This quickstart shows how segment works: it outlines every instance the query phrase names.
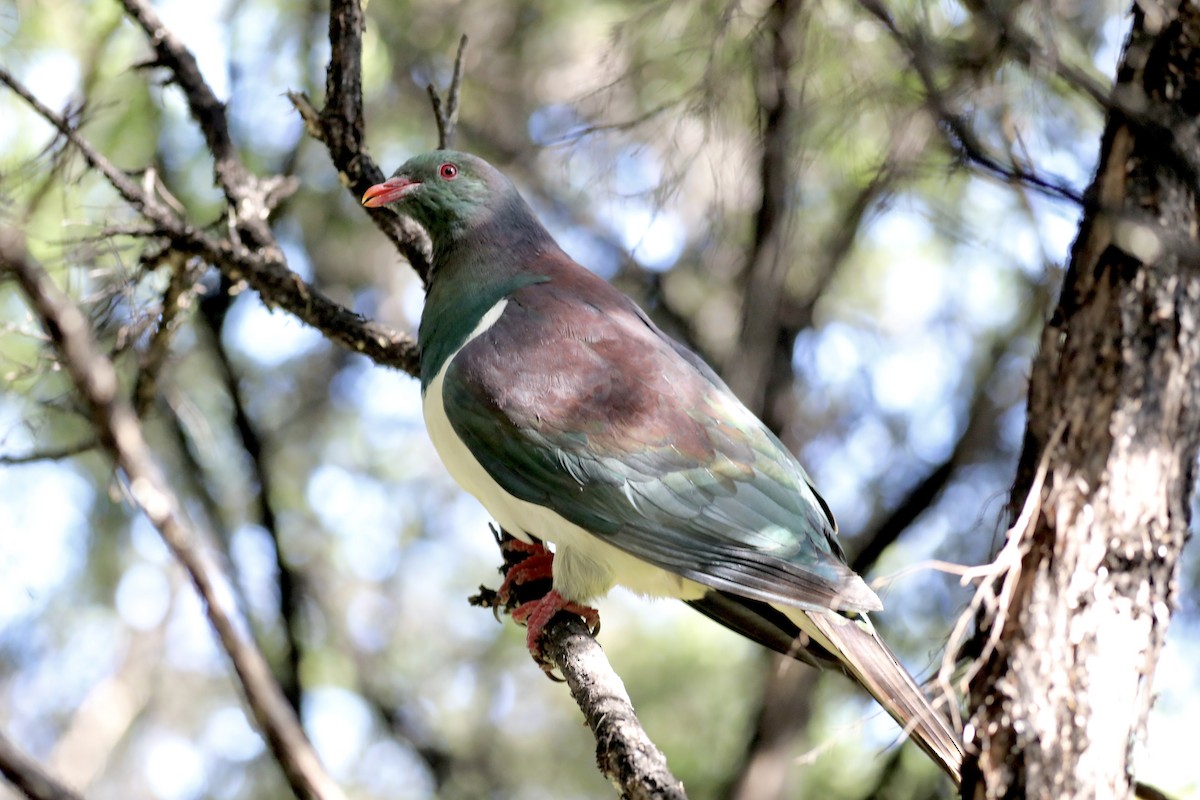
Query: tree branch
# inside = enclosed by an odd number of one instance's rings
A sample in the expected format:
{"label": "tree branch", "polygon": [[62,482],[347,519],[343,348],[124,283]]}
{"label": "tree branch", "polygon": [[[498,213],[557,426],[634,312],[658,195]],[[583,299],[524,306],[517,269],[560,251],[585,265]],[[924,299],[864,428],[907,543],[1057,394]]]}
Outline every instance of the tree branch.
{"label": "tree branch", "polygon": [[797,61],[795,23],[802,4],[796,0],[776,0],[769,8],[764,21],[766,41],[757,74],[759,111],[762,117],[762,147],[759,168],[761,199],[755,218],[755,231],[746,269],[747,283],[742,310],[742,327],[735,355],[725,370],[728,384],[752,411],[763,414],[769,373],[774,360],[779,318],[791,263],[789,243],[790,204],[787,195],[793,184],[789,157],[797,100],[791,85],[793,64]]}
{"label": "tree branch", "polygon": [[11,784],[32,800],[82,800],[82,796],[61,783],[47,772],[36,762],[23,753],[4,735],[0,734],[0,771]]}
{"label": "tree branch", "polygon": [[200,316],[208,330],[210,345],[234,411],[234,425],[243,450],[250,462],[253,477],[257,484],[258,522],[267,533],[273,545],[279,592],[278,610],[284,633],[282,664],[276,677],[293,710],[300,711],[303,688],[300,679],[300,666],[302,654],[300,624],[304,593],[301,577],[286,560],[271,494],[272,482],[263,441],[247,410],[237,376],[222,340],[222,331],[233,300],[224,285],[221,290],[205,297],[200,302]]}
{"label": "tree branch", "polygon": [[87,438],[80,441],[57,447],[42,449],[19,455],[0,455],[0,466],[20,465],[45,461],[54,461],[70,458],[93,450],[100,444],[93,438]]}
{"label": "tree branch", "polygon": [[1015,163],[1005,164],[998,160],[979,139],[962,115],[952,109],[934,74],[930,49],[918,34],[910,34],[901,29],[890,13],[879,0],[860,0],[861,7],[882,24],[894,40],[909,57],[909,62],[922,84],[930,112],[939,123],[952,151],[991,174],[1007,182],[1027,185],[1047,195],[1082,204],[1083,197],[1062,179],[1048,179]]}
{"label": "tree branch", "polygon": [[163,259],[170,265],[172,272],[167,289],[163,296],[158,323],[146,351],[141,358],[133,395],[135,408],[140,417],[151,407],[158,390],[158,377],[170,353],[170,343],[183,318],[184,313],[192,304],[198,291],[197,286],[202,272],[192,261],[177,253],[167,253]]}
{"label": "tree branch", "polygon": [[427,92],[430,98],[438,130],[438,149],[452,148],[455,140],[460,91],[463,72],[463,63],[468,37],[464,33],[460,39],[451,82],[447,92],[445,104],[433,82],[427,85]]}
{"label": "tree branch", "polygon": [[[682,785],[670,772],[664,756],[647,735],[636,715],[622,681],[612,668],[588,627],[581,618],[568,612],[559,612],[543,630],[541,644],[544,653],[565,679],[596,740],[597,766],[622,792],[622,798],[633,800],[687,800]],[[505,604],[496,591],[481,586],[479,594],[468,600],[473,605],[492,609],[494,614],[506,613],[526,602],[540,599],[550,588],[550,580],[540,579],[519,582],[511,588]],[[526,549],[507,546],[518,541],[510,534],[492,529],[504,560],[501,571],[506,578],[512,568],[529,556]]]}
{"label": "tree branch", "polygon": [[670,772],[664,756],[643,729],[621,680],[607,660],[600,646],[579,617],[561,614],[546,627],[543,641],[546,653],[562,673],[597,742],[597,764],[601,772],[612,781],[628,800],[687,800],[682,783]]}
{"label": "tree branch", "polygon": [[205,138],[208,149],[214,159],[214,176],[229,201],[229,208],[239,227],[249,235],[255,247],[276,247],[267,222],[270,213],[275,204],[296,187],[296,180],[276,176],[263,180],[252,174],[243,164],[230,135],[224,104],[218,100],[204,79],[193,55],[161,20],[146,0],[121,0],[127,13],[141,26],[156,54],[154,65],[164,67],[170,71],[173,80],[183,92],[193,117]]}
{"label": "tree branch", "polygon": [[883,519],[855,541],[857,548],[850,559],[851,569],[860,574],[868,572],[876,561],[925,510],[931,507],[955,473],[987,439],[986,433],[994,427],[1000,411],[988,389],[996,375],[1004,355],[1027,327],[1044,314],[1042,302],[1026,303],[1026,314],[1021,315],[1006,331],[999,333],[983,360],[987,368],[975,380],[975,391],[967,416],[967,420],[948,457],[925,475]]}
{"label": "tree branch", "polygon": [[84,315],[52,283],[42,268],[28,257],[19,238],[12,231],[0,230],[0,264],[14,273],[62,355],[65,366],[90,411],[97,436],[127,478],[131,497],[150,519],[177,560],[183,565],[204,603],[207,616],[238,675],[249,708],[294,791],[307,800],[343,800],[343,793],[325,772],[255,643],[247,634],[248,627],[233,602],[229,581],[198,541],[198,537],[147,444],[133,407],[123,398],[113,364],[95,347]]}
{"label": "tree branch", "polygon": [[[790,156],[799,99],[792,85],[792,74],[799,57],[796,49],[805,36],[797,24],[802,4],[796,0],[775,0],[764,13],[761,41],[755,49],[757,102],[763,137],[759,162],[760,202],[754,218],[754,234],[747,260],[738,344],[724,370],[726,381],[747,406],[779,433],[774,414],[768,403],[781,383],[773,380],[781,350],[789,350],[796,332],[785,329],[782,320],[792,262],[791,212],[793,205],[788,196],[795,183]],[[728,794],[735,799],[779,796],[790,761],[786,751],[809,720],[815,676],[796,669],[780,668],[781,657],[771,655],[765,665],[762,693],[755,723]]]}
{"label": "tree branch", "polygon": [[7,71],[0,67],[0,80],[52,125],[81,153],[88,165],[101,173],[131,207],[153,224],[155,234],[170,241],[172,247],[184,253],[198,256],[215,265],[235,283],[245,281],[257,291],[268,306],[284,308],[323,333],[330,339],[383,365],[391,366],[414,375],[419,371],[416,345],[411,336],[396,332],[378,323],[370,321],[332,301],[289,269],[281,251],[276,247],[253,250],[238,241],[220,239],[182,219],[116,167],[59,115],[44,105]]}
{"label": "tree branch", "polygon": [[[326,95],[324,107],[318,111],[303,93],[289,92],[289,97],[305,122],[309,134],[324,144],[343,183],[357,202],[369,187],[384,181],[384,174],[366,151],[362,94],[362,33],[365,22],[363,6],[356,0],[331,0],[329,16],[330,61],[326,73]],[[410,264],[425,283],[429,282],[428,237],[418,224],[387,207],[366,209],[370,217]]]}
{"label": "tree branch", "polygon": [[[1045,66],[1064,82],[1092,99],[1109,114],[1119,116],[1140,135],[1156,142],[1160,163],[1174,172],[1180,179],[1194,190],[1200,190],[1200,156],[1186,139],[1175,135],[1181,126],[1187,126],[1191,112],[1174,103],[1159,105],[1145,103],[1138,93],[1124,91],[1120,85],[1114,91],[1055,53],[1050,53],[1017,23],[1012,8],[989,2],[976,4],[971,10],[976,19],[988,27],[992,38],[1025,67]],[[1177,23],[1179,18],[1172,9],[1181,3],[1174,1],[1161,9],[1166,16],[1153,24]]]}

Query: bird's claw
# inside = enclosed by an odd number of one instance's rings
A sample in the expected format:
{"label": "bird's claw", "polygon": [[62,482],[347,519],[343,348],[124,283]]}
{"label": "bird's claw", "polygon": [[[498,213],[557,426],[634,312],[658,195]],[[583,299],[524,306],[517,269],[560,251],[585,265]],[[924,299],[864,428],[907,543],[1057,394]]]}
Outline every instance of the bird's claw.
{"label": "bird's claw", "polygon": [[538,550],[529,552],[527,556],[520,561],[513,564],[508,568],[503,581],[497,591],[498,598],[503,605],[508,606],[514,587],[537,580],[552,578],[553,553],[540,546]]}
{"label": "bird's claw", "polygon": [[526,644],[534,660],[551,679],[560,680],[551,673],[555,666],[542,647],[542,638],[545,628],[553,617],[561,611],[575,614],[582,618],[593,636],[600,631],[600,618],[596,609],[566,599],[556,590],[552,590],[542,598],[522,604],[512,611],[511,615],[515,621],[527,627]]}
{"label": "bird's claw", "polygon": [[[513,620],[527,628],[526,644],[534,660],[548,677],[558,682],[563,679],[554,674],[555,664],[546,654],[541,643],[543,631],[552,618],[562,610],[582,617],[593,637],[600,632],[599,614],[595,609],[567,599],[553,589],[540,598],[525,601],[518,596],[517,588],[541,580],[553,580],[553,553],[539,541],[526,542],[507,536],[499,544],[505,557],[504,580],[494,594],[492,612],[499,622],[502,609],[508,609]],[[521,593],[527,596],[531,592],[527,590]]]}

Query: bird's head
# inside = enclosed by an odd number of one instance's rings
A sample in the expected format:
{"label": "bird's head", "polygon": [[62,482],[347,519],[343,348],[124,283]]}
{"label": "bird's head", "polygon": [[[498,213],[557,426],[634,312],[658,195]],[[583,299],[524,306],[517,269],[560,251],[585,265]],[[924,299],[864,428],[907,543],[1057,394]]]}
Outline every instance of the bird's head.
{"label": "bird's head", "polygon": [[386,181],[369,188],[362,197],[362,205],[373,208],[390,205],[421,223],[435,241],[453,236],[486,220],[516,194],[516,190],[504,176],[484,160],[465,153],[448,150],[436,150],[416,156],[406,162]]}

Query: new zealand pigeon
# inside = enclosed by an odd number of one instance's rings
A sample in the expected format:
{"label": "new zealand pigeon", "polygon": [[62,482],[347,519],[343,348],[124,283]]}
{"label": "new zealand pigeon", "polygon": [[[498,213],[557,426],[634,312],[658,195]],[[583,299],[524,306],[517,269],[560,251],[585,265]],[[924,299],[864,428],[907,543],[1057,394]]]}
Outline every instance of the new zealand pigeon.
{"label": "new zealand pigeon", "polygon": [[553,542],[552,590],[544,599],[519,607],[513,615],[527,623],[529,648],[537,657],[541,629],[558,610],[568,609],[595,621],[595,611],[582,605],[619,584],[646,596],[677,598],[754,641],[816,666],[837,668],[861,684],[939,765],[957,781],[962,755],[958,736],[931,705],[865,616],[883,607],[876,595],[845,563],[832,514],[797,460],[699,357],[661,332],[637,304],[564,254],[510,181],[481,158],[443,149],[414,157],[362,196],[365,207],[390,205],[424,225],[432,242],[432,265],[419,339],[424,414],[432,441],[454,479],[481,502],[504,529],[536,549],[537,539]]}

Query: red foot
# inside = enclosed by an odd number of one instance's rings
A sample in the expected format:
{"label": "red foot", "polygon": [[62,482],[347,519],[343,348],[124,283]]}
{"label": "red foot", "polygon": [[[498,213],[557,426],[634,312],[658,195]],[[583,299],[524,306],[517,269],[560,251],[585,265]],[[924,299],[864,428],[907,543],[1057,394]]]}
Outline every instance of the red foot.
{"label": "red foot", "polygon": [[566,611],[581,616],[594,634],[599,632],[600,624],[598,612],[593,608],[567,600],[556,590],[552,590],[541,599],[524,603],[512,611],[511,615],[516,622],[525,624],[527,628],[527,646],[531,654],[538,663],[547,669],[547,660],[542,650],[540,641],[544,628],[559,611]]}
{"label": "red foot", "polygon": [[[527,647],[535,660],[549,674],[553,666],[549,663],[542,650],[540,640],[545,627],[560,610],[576,614],[585,620],[593,634],[598,633],[600,626],[599,615],[595,609],[567,600],[555,589],[539,599],[522,603],[510,612],[513,620],[527,627]],[[521,560],[508,567],[504,580],[497,591],[498,605],[493,605],[493,610],[498,613],[500,608],[508,605],[516,587],[534,581],[553,578],[553,553],[540,542],[528,543],[512,538],[506,538],[501,546],[506,552],[506,561],[513,561],[507,555],[512,552],[525,554]]]}

